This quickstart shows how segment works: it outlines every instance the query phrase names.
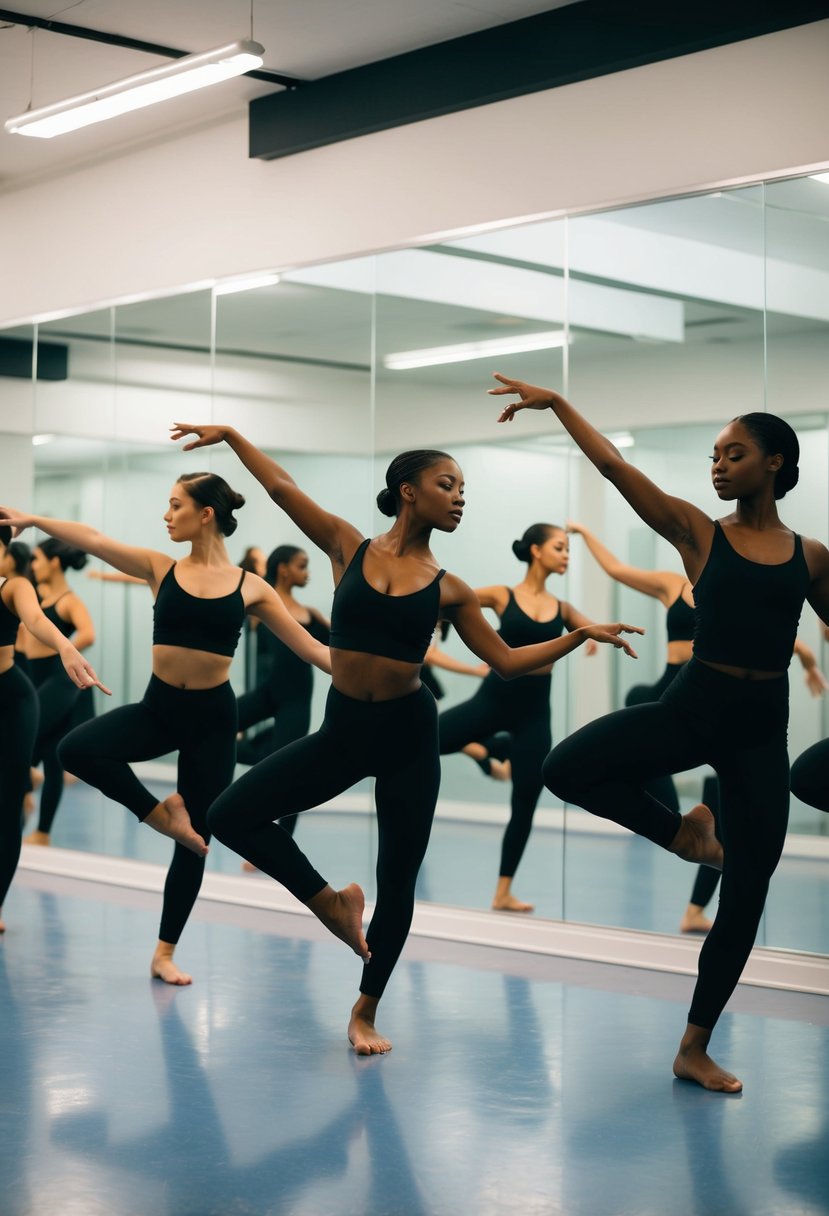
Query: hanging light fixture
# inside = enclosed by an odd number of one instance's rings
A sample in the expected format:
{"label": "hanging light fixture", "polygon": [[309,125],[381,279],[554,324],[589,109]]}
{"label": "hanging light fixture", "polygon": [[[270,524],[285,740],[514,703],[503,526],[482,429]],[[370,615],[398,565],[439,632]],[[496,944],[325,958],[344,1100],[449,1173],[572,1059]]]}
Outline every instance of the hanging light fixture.
{"label": "hanging light fixture", "polygon": [[51,105],[28,111],[5,122],[5,132],[43,138],[49,138],[89,125],[241,75],[262,66],[264,49],[257,41],[241,40],[215,49],[186,56],[164,66],[134,75]]}

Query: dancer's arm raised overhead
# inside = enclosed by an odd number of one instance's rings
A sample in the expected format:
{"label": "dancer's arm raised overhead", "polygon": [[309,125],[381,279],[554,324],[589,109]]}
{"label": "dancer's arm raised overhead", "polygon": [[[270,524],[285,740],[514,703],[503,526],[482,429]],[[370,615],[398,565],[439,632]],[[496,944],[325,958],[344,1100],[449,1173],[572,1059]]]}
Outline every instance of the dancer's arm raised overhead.
{"label": "dancer's arm raised overhead", "polygon": [[176,423],[171,429],[171,438],[175,441],[187,435],[196,435],[196,439],[184,445],[183,450],[187,451],[226,442],[244,465],[260,483],[272,499],[297,525],[308,538],[328,555],[332,563],[336,581],[363,538],[362,534],[347,521],[325,510],[300,489],[287,471],[233,428],[229,426]]}
{"label": "dancer's arm raised overhead", "polygon": [[85,524],[74,521],[58,520],[43,516],[19,512],[9,507],[0,507],[0,521],[12,527],[16,535],[27,527],[33,527],[75,547],[100,558],[124,573],[143,580],[153,586],[161,580],[173,561],[169,556],[158,551],[131,546],[116,540]]}
{"label": "dancer's arm raised overhead", "polygon": [[56,651],[67,674],[74,684],[81,689],[97,687],[108,696],[112,692],[102,684],[92,667],[79,651],[42,612],[35,590],[27,578],[18,577],[7,580],[4,586],[6,603],[29,631],[45,645]]}
{"label": "dancer's arm raised overhead", "polygon": [[520,400],[506,404],[499,417],[500,422],[509,422],[523,409],[552,410],[578,446],[600,473],[614,485],[647,525],[652,528],[677,548],[681,555],[690,578],[693,582],[709,552],[713,530],[713,519],[689,502],[665,493],[639,470],[625,461],[618,449],[590,423],[562,396],[553,390],[539,387],[495,373],[502,386],[488,390],[493,395],[517,394]]}
{"label": "dancer's arm raised overhead", "polygon": [[331,675],[331,661],[329,648],[318,641],[292,616],[275,590],[255,574],[249,577],[259,596],[246,601],[248,613],[258,618],[287,646],[301,659],[316,666],[327,674]]}
{"label": "dancer's arm raised overhead", "polygon": [[605,573],[614,580],[637,591],[657,599],[667,608],[677,598],[687,580],[683,576],[670,571],[650,571],[624,563],[613,554],[586,526],[574,521],[567,521],[566,528],[568,533],[581,536],[591,554]]}

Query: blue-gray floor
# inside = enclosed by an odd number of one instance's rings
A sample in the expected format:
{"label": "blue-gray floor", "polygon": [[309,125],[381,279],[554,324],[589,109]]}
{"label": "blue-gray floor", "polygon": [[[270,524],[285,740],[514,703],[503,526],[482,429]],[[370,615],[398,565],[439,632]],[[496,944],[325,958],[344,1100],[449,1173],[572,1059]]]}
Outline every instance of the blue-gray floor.
{"label": "blue-gray floor", "polygon": [[158,896],[21,871],[6,905],[8,931],[0,945],[0,1210],[4,1216],[408,1216],[606,1216],[755,1216],[829,1212],[829,1002],[816,997],[740,988],[716,1034],[717,1056],[746,1082],[742,1096],[724,1098],[671,1078],[670,1067],[692,984],[690,979],[482,948],[411,939],[384,1000],[382,1026],[396,1044],[390,1056],[359,1061],[350,1052],[343,1032],[359,974],[359,963],[310,919],[201,902],[180,946],[181,961],[196,975],[192,988],[174,990],[146,977],[158,916]]}

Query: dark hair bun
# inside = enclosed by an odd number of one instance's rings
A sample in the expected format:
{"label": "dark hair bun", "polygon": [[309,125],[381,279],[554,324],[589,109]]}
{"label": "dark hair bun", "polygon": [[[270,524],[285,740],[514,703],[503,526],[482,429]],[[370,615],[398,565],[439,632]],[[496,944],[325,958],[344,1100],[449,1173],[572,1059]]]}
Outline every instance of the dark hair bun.
{"label": "dark hair bun", "polygon": [[529,558],[529,545],[523,540],[515,540],[512,544],[512,551],[515,557],[520,561],[527,562]]}
{"label": "dark hair bun", "polygon": [[48,537],[41,541],[37,546],[48,560],[58,559],[62,570],[70,568],[78,570],[82,569],[88,562],[88,556],[86,552],[54,537]]}
{"label": "dark hair bun", "polygon": [[10,527],[6,525],[0,525],[0,543],[7,547],[10,543],[12,538],[12,531]]}
{"label": "dark hair bun", "polygon": [[83,569],[88,562],[88,555],[83,551],[76,549],[70,549],[66,556],[66,564],[73,569],[78,570]]}
{"label": "dark hair bun", "polygon": [[799,481],[799,467],[796,465],[787,465],[785,462],[778,472],[775,481],[775,498],[778,500],[784,497],[787,492],[795,488]]}
{"label": "dark hair bun", "polygon": [[396,506],[396,499],[394,494],[389,488],[383,488],[378,494],[376,500],[378,508],[383,515],[389,517],[395,517],[397,513]]}
{"label": "dark hair bun", "polygon": [[244,496],[233,490],[223,478],[216,474],[207,472],[197,472],[183,475],[178,480],[185,490],[200,506],[213,508],[216,525],[221,534],[229,537],[237,530],[238,522],[231,513],[246,504]]}

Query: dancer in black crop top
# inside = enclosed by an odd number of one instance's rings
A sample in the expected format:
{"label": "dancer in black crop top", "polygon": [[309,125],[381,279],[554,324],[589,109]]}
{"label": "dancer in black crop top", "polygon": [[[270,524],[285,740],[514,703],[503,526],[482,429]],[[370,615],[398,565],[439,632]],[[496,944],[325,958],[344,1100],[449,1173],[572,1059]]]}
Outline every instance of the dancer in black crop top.
{"label": "dancer in black crop top", "polygon": [[[142,702],[118,708],[70,732],[58,750],[66,769],[129,809],[139,820],[176,842],[165,886],[160,931],[151,966],[152,975],[170,984],[190,984],[190,978],[174,961],[175,948],[200,890],[207,847],[207,811],[212,801],[232,780],[235,762],[236,701],[228,679],[230,663],[247,612],[254,614],[302,657],[330,671],[329,653],[290,616],[275,591],[259,578],[231,565],[223,540],[238,526],[232,512],[245,502],[216,474],[186,474],[173,487],[164,519],[172,543],[189,545],[189,555],[176,563],[165,553],[122,544],[83,524],[26,515],[0,507],[0,519],[19,529],[32,525],[98,557],[128,575],[145,580],[155,595],[152,675]],[[178,790],[161,800],[138,780],[129,763],[163,756],[178,751]]]}
{"label": "dancer in black crop top", "polygon": [[[365,961],[359,997],[353,1008],[347,1033],[358,1054],[383,1053],[391,1046],[375,1025],[377,1005],[405,941],[413,912],[416,879],[428,841],[440,781],[435,699],[420,682],[420,669],[438,618],[450,619],[469,648],[506,679],[523,674],[568,653],[590,636],[631,650],[619,636],[625,625],[590,627],[542,644],[511,650],[486,622],[471,588],[440,568],[429,547],[432,530],[454,533],[461,520],[464,505],[462,472],[450,455],[434,451],[407,452],[393,460],[377,503],[384,515],[397,517],[389,531],[370,541],[348,522],[322,509],[298,488],[289,474],[230,427],[177,424],[172,437],[197,436],[184,450],[226,441],[275,501],[330,558],[337,587],[332,612],[332,684],[321,730],[292,744],[254,766],[212,805],[208,822],[215,835],[263,871],[282,883]],[[324,803],[366,776],[374,776],[378,835],[376,907],[366,935],[362,932],[363,892],[355,883],[337,892],[316,871],[288,833],[274,821]]]}
{"label": "dancer in black crop top", "polygon": [[[694,505],[666,494],[634,467],[558,393],[499,376],[502,386],[490,391],[519,395],[500,415],[507,422],[522,408],[551,409],[590,461],[613,483],[643,520],[677,548],[694,589],[697,615],[693,655],[657,702],[620,710],[585,726],[555,748],[545,763],[545,782],[560,797],[628,827],[686,860],[723,868],[718,915],[700,951],[698,979],[685,1032],[673,1065],[675,1075],[716,1091],[736,1092],[742,1083],[712,1060],[707,1051],[712,1029],[738,981],[753,945],[771,877],[782,851],[788,815],[787,669],[804,598],[829,622],[829,551],[817,541],[798,538],[779,519],[776,502],[797,483],[799,447],[795,433],[781,418],[757,413],[736,418],[719,433],[713,448],[713,486],[720,500],[736,504],[732,514],[716,522]],[[710,762],[720,782],[720,846],[710,811],[701,805],[681,817],[646,793],[645,783],[654,773],[683,771]]]}
{"label": "dancer in black crop top", "polygon": [[[496,734],[507,733],[512,790],[510,816],[503,838],[497,883],[491,906],[494,910],[524,913],[532,912],[534,906],[516,897],[511,885],[530,836],[534,814],[543,787],[542,764],[551,746],[551,665],[537,671],[508,683],[491,672],[471,699],[442,713],[439,718],[440,754],[456,753],[472,743],[483,744]],[[589,619],[546,589],[550,575],[567,573],[569,546],[565,530],[552,524],[533,524],[513,546],[513,554],[528,565],[525,579],[515,587],[492,586],[475,590],[479,604],[494,611],[500,619],[499,635],[511,647],[543,642],[590,624]]]}
{"label": "dancer in black crop top", "polygon": [[[91,691],[84,692],[68,677],[53,649],[24,633],[24,643],[29,675],[37,690],[39,706],[39,727],[33,758],[34,764],[43,764],[43,781],[40,793],[37,828],[24,839],[27,844],[46,846],[50,844],[53,825],[64,791],[65,772],[59,757],[59,743],[72,727],[82,697],[92,697]],[[88,557],[81,550],[51,538],[46,538],[34,548],[31,566],[32,576],[38,588],[44,615],[64,637],[71,638],[79,651],[86,652],[94,644],[96,635],[92,617],[86,605],[70,586],[65,574],[68,569],[80,570],[85,566]]]}
{"label": "dancer in black crop top", "polygon": [[18,863],[21,844],[21,809],[28,782],[29,770],[37,733],[38,699],[34,688],[20,666],[15,663],[15,644],[21,621],[32,636],[55,653],[68,680],[78,688],[99,687],[106,692],[88,662],[47,617],[40,607],[35,591],[28,578],[20,574],[13,554],[10,550],[11,528],[0,526],[0,933],[4,932],[3,905]]}
{"label": "dancer in black crop top", "polygon": [[[654,685],[637,685],[629,689],[624,702],[627,707],[658,701],[691,657],[695,625],[695,613],[693,589],[685,576],[671,571],[650,571],[623,563],[585,526],[571,521],[567,525],[568,531],[582,536],[589,551],[604,571],[617,582],[659,600],[666,609],[667,643],[667,661],[663,673]],[[681,918],[679,928],[682,933],[707,933],[713,923],[704,913],[719,884],[720,872],[705,865],[699,865],[689,901]],[[804,669],[806,684],[813,696],[822,696],[829,686],[818,666],[815,653],[798,638],[793,649]],[[650,795],[676,813],[680,810],[679,798],[671,774],[666,774],[648,780],[644,786]],[[712,811],[716,822],[719,815],[719,786],[715,776],[709,775],[704,778],[701,802]]]}

